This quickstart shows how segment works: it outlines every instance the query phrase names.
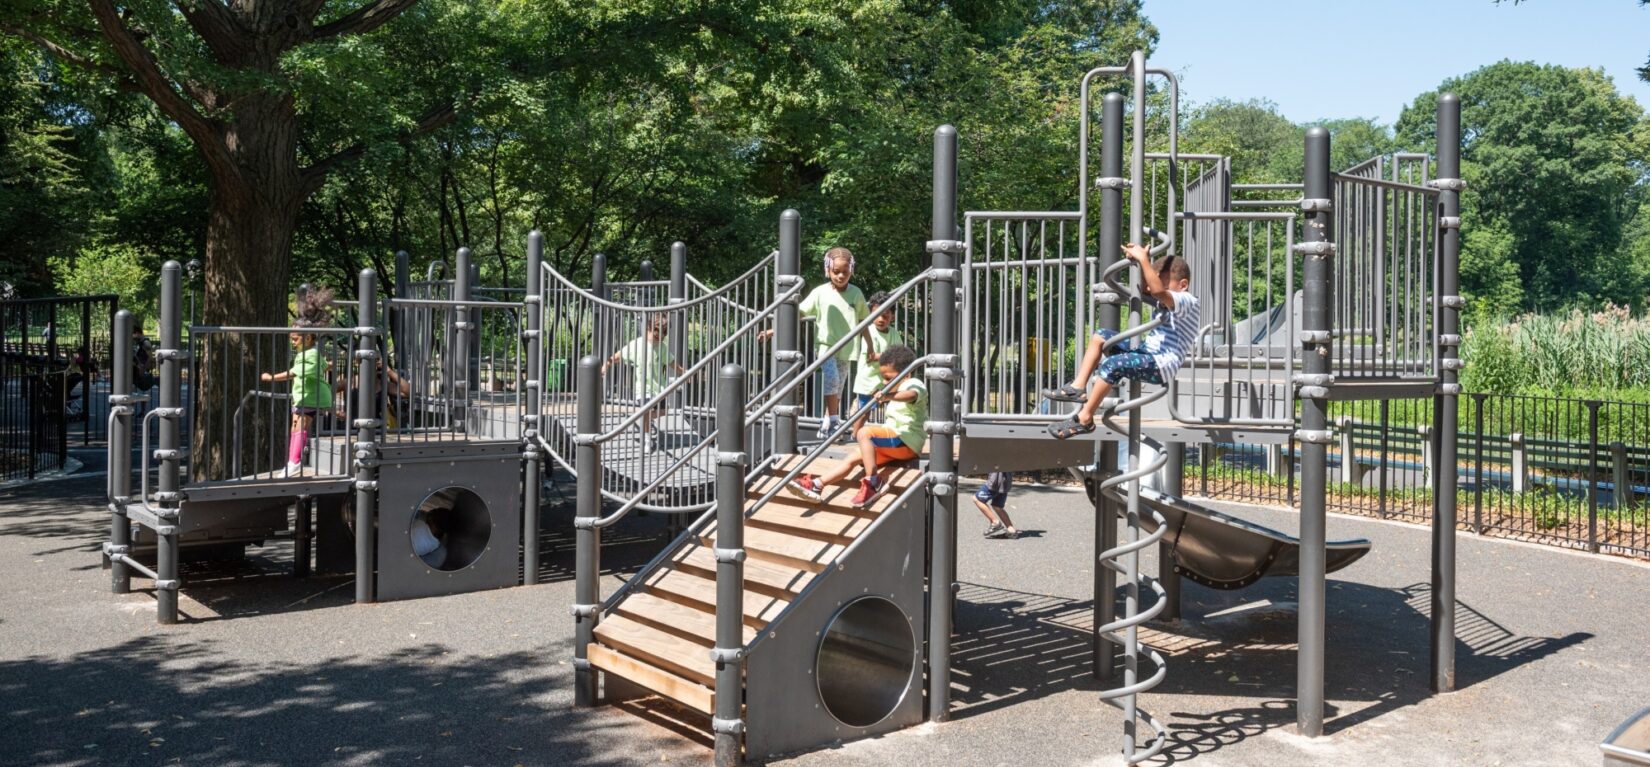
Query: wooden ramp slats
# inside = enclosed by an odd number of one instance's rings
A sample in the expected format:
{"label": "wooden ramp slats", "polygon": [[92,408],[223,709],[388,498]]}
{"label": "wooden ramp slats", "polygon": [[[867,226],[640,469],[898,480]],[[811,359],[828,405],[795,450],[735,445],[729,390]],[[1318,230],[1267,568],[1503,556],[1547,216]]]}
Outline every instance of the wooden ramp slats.
{"label": "wooden ramp slats", "polygon": [[698,644],[620,615],[609,615],[598,624],[594,635],[598,642],[668,672],[707,686],[714,684],[714,664],[707,650]]}
{"label": "wooden ramp slats", "polygon": [[[845,547],[838,544],[807,539],[783,533],[748,526],[744,532],[744,541],[747,552],[747,562],[756,559],[786,566],[791,566],[815,572],[823,571]],[[701,546],[713,546],[715,526],[710,524],[698,539]]]}
{"label": "wooden ramp slats", "polygon": [[746,519],[747,528],[754,527],[820,541],[846,545],[852,542],[873,521],[863,517],[839,513],[823,508],[804,509],[786,505],[768,505]]}
{"label": "wooden ramp slats", "polygon": [[[665,599],[706,612],[714,612],[716,599],[716,587],[714,581],[680,570],[667,570],[660,575],[647,581],[645,585],[647,591]],[[753,628],[761,629],[789,605],[787,600],[748,591],[744,595],[744,622]]]}
{"label": "wooden ramp slats", "polygon": [[[716,643],[716,559],[713,551],[716,527],[713,523],[653,571],[638,576],[644,579],[600,621],[595,632],[596,642],[588,647],[592,665],[702,714],[713,714],[715,665],[708,652]],[[784,473],[801,459],[790,455],[748,488],[743,569],[742,641],[748,644],[797,598],[818,573],[823,572],[915,483],[924,480],[914,462],[883,471],[890,488],[868,509],[852,509],[849,504],[858,482],[830,488],[826,498],[815,502],[782,490],[763,508],[751,513],[748,506],[777,485]],[[821,460],[812,471],[829,471],[835,461]],[[832,448],[837,460],[849,458],[847,449]]]}
{"label": "wooden ramp slats", "polygon": [[[814,572],[802,568],[779,565],[747,557],[743,565],[745,587],[763,592],[769,595],[789,599],[799,592],[813,578]],[[717,562],[712,552],[706,547],[694,546],[675,560],[679,568],[714,580]]]}
{"label": "wooden ramp slats", "polygon": [[[617,613],[638,622],[646,624],[706,648],[715,646],[715,617],[713,612],[709,612],[668,600],[647,592],[636,592],[628,596],[616,609]],[[756,635],[756,630],[748,625],[743,627],[743,642],[748,644]]]}
{"label": "wooden ramp slats", "polygon": [[714,692],[710,688],[629,657],[595,642],[587,647],[588,658],[594,667],[621,677],[691,709],[706,715],[714,715]]}

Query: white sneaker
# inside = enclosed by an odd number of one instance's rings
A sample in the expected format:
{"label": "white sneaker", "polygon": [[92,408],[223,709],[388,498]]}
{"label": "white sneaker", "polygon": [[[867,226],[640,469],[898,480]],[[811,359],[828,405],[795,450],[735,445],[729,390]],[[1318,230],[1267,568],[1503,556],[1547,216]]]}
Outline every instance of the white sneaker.
{"label": "white sneaker", "polygon": [[285,476],[289,477],[298,476],[301,474],[304,465],[300,462],[288,463],[285,469]]}
{"label": "white sneaker", "polygon": [[826,417],[821,420],[821,424],[818,433],[818,439],[823,440],[828,438],[835,427],[835,419],[830,417]]}

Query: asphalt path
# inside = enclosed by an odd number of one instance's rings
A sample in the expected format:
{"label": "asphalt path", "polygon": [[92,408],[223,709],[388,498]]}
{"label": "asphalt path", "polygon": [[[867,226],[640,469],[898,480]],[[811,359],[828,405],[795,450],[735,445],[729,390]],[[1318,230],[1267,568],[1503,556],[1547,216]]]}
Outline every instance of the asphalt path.
{"label": "asphalt path", "polygon": [[[0,725],[0,763],[37,765],[150,764],[269,765],[614,765],[709,764],[708,750],[669,728],[614,708],[579,710],[571,705],[571,516],[564,505],[547,510],[544,585],[356,607],[348,577],[292,578],[287,543],[252,550],[244,563],[186,566],[181,625],[155,626],[153,596],[140,578],[133,594],[113,595],[96,552],[109,523],[101,504],[103,477],[93,475],[0,492]],[[1437,697],[1428,690],[1429,530],[1335,515],[1328,535],[1373,539],[1373,553],[1330,579],[1327,737],[1307,740],[1293,733],[1295,583],[1271,578],[1243,591],[1217,592],[1186,584],[1184,620],[1145,633],[1168,654],[1168,679],[1140,701],[1170,728],[1170,743],[1159,763],[1214,765],[1407,764],[1598,764],[1597,742],[1619,721],[1650,702],[1650,633],[1644,624],[1650,569],[1640,563],[1461,535],[1457,692]],[[1080,765],[1120,763],[1121,717],[1097,699],[1091,649],[1093,516],[1083,495],[1073,489],[1024,484],[1009,503],[1016,522],[1029,535],[1013,541],[981,539],[984,523],[963,500],[952,721],[819,750],[779,763],[804,765]],[[664,539],[662,519],[630,519],[606,534],[604,594],[651,556]],[[1288,511],[1225,505],[1254,522],[1293,531],[1297,518]]]}

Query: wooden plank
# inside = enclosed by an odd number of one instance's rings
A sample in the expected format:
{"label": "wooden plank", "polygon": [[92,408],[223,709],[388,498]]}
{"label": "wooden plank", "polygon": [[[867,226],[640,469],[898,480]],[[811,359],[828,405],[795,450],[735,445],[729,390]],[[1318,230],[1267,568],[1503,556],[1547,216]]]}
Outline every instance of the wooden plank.
{"label": "wooden plank", "polygon": [[[789,599],[799,592],[812,578],[814,573],[807,569],[776,564],[747,557],[743,565],[745,587],[772,596]],[[717,562],[710,547],[694,546],[676,558],[677,567],[714,580]]]}
{"label": "wooden plank", "polygon": [[[715,617],[713,613],[668,600],[647,592],[632,592],[615,610],[626,617],[694,642],[704,648],[709,648],[715,645]],[[755,629],[744,625],[742,642],[747,645],[756,635]]]}
{"label": "wooden plank", "polygon": [[609,614],[598,625],[594,634],[598,642],[660,669],[704,685],[714,685],[714,664],[705,648],[692,641],[668,633],[620,615]]}
{"label": "wooden plank", "polygon": [[[823,500],[812,501],[796,494],[787,488],[780,491],[770,502],[792,507],[828,509],[843,514],[872,518],[892,507],[895,500],[913,483],[921,480],[921,472],[913,466],[901,465],[891,469],[885,468],[881,471],[885,481],[889,483],[889,489],[869,507],[862,509],[852,509],[851,500],[858,491],[858,480],[826,488]],[[776,484],[783,473],[758,478],[752,483],[746,497],[753,501],[758,499]]]}
{"label": "wooden plank", "polygon": [[812,540],[846,545],[852,542],[872,521],[863,517],[833,512],[825,508],[814,508],[804,509],[786,505],[769,504],[754,513],[746,519],[746,527],[770,530]]}
{"label": "wooden plank", "polygon": [[[845,548],[839,544],[806,539],[786,534],[748,526],[745,532],[745,545],[748,555],[747,563],[752,558],[820,573]],[[699,539],[702,545],[713,546],[715,525],[709,525]]]}
{"label": "wooden plank", "polygon": [[[668,600],[709,613],[715,610],[716,590],[714,581],[682,570],[669,570],[648,580],[645,586],[648,592]],[[743,603],[744,622],[753,628],[761,629],[788,606],[788,601],[746,590]]]}
{"label": "wooden plank", "polygon": [[651,691],[701,713],[708,715],[714,715],[714,691],[706,687],[625,656],[616,651],[592,642],[587,649],[588,658],[594,667],[623,678]]}

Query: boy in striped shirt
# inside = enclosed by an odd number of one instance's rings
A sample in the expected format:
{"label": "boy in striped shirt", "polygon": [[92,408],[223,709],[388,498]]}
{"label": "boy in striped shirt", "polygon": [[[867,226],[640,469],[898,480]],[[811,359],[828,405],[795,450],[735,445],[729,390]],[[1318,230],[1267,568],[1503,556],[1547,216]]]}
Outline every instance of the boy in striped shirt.
{"label": "boy in striped shirt", "polygon": [[[1140,267],[1146,292],[1160,304],[1154,316],[1163,322],[1145,336],[1144,343],[1119,344],[1101,359],[1104,341],[1116,335],[1116,331],[1100,330],[1093,334],[1073,382],[1055,390],[1043,390],[1044,397],[1051,400],[1083,403],[1069,419],[1050,425],[1048,431],[1059,440],[1094,431],[1094,416],[1102,401],[1125,379],[1161,385],[1174,378],[1188,350],[1200,332],[1200,309],[1197,297],[1189,292],[1190,272],[1186,259],[1176,256],[1165,256],[1152,265],[1147,246],[1131,244],[1124,246],[1125,255]],[[1085,393],[1085,385],[1098,366],[1099,380]]]}

